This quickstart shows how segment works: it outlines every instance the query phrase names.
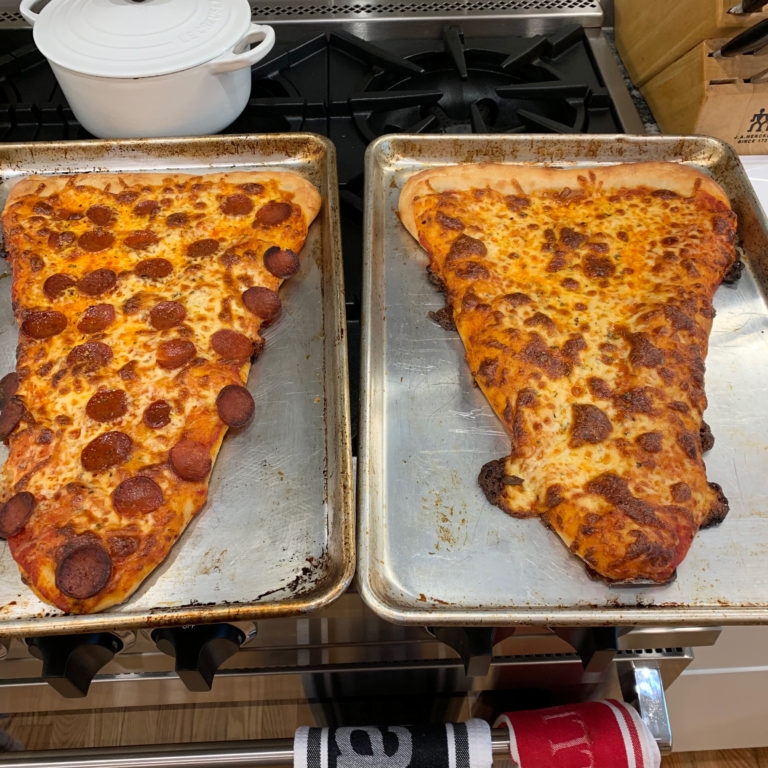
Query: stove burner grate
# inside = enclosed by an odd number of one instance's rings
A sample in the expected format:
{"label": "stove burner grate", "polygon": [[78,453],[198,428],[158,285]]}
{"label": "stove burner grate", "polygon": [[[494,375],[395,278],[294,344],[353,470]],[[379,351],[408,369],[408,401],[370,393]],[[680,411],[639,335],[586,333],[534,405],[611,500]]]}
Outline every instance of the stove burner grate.
{"label": "stove burner grate", "polygon": [[[591,107],[601,108],[610,103],[604,88],[573,80],[557,59],[572,46],[581,42],[583,31],[579,26],[568,27],[549,37],[511,38],[504,51],[468,47],[460,27],[451,26],[444,31],[442,49],[420,53],[392,61],[392,55],[383,51],[377,56],[370,43],[358,56],[373,66],[359,91],[348,99],[356,127],[367,142],[387,133],[502,133],[539,132],[571,133],[588,132]],[[355,44],[345,41],[346,50]]]}

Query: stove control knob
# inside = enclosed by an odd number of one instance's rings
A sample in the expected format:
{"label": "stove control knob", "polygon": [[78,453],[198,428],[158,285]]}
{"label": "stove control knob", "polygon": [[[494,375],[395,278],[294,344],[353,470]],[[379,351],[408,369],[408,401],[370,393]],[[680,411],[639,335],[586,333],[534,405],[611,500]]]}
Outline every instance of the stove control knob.
{"label": "stove control knob", "polygon": [[31,654],[43,662],[42,678],[63,696],[67,698],[85,697],[94,676],[105,665],[123,648],[123,643],[115,634],[105,632],[77,635],[49,636],[25,639]]}
{"label": "stove control knob", "polygon": [[221,623],[217,624],[183,627],[162,628],[152,631],[152,639],[160,650],[176,659],[175,670],[186,687],[191,691],[209,691],[212,686],[213,677],[222,663],[239,650],[246,637],[240,629],[230,624]]}
{"label": "stove control knob", "polygon": [[458,627],[438,626],[426,629],[435,638],[454,649],[459,655],[463,661],[466,677],[482,677],[488,674],[493,654],[495,628],[489,627]]}

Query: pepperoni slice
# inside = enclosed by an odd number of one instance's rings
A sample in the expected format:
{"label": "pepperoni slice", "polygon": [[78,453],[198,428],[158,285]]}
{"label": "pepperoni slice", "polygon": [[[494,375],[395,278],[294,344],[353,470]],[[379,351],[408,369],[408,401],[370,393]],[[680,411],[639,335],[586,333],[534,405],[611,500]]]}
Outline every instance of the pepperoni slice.
{"label": "pepperoni slice", "polygon": [[11,433],[24,415],[25,411],[24,405],[20,399],[13,397],[8,401],[0,414],[0,439],[5,440]]}
{"label": "pepperoni slice", "polygon": [[63,313],[53,310],[31,311],[23,321],[21,325],[21,330],[30,337],[37,339],[42,339],[54,336],[62,332],[67,327],[67,321],[66,317]]}
{"label": "pepperoni slice", "polygon": [[99,252],[108,249],[114,244],[115,238],[113,233],[103,229],[99,228],[94,230],[89,230],[80,235],[78,239],[78,245],[84,250],[90,252]]}
{"label": "pepperoni slice", "polygon": [[170,227],[182,227],[187,225],[189,221],[189,217],[187,213],[183,212],[175,212],[166,217],[166,225]]}
{"label": "pepperoni slice", "polygon": [[266,250],[263,256],[263,262],[267,270],[276,277],[283,279],[291,277],[299,269],[299,260],[297,254],[289,249],[282,249],[277,246],[272,246]]}
{"label": "pepperoni slice", "polygon": [[174,301],[163,301],[154,306],[150,312],[150,322],[153,327],[158,330],[167,330],[177,325],[183,321],[186,316],[186,311],[184,306],[178,302]]}
{"label": "pepperoni slice", "polygon": [[144,250],[159,242],[159,238],[152,230],[136,230],[128,234],[124,240],[124,244],[128,247],[134,250]]}
{"label": "pepperoni slice", "polygon": [[40,201],[36,202],[33,208],[33,212],[36,214],[49,216],[53,214],[54,210],[52,206],[43,200],[38,200]]}
{"label": "pepperoni slice", "polygon": [[171,407],[169,403],[164,400],[157,400],[148,405],[143,414],[143,422],[149,427],[153,429],[159,429],[170,423],[170,417]]}
{"label": "pepperoni slice", "polygon": [[129,516],[143,515],[151,513],[160,507],[164,501],[162,490],[152,479],[144,476],[136,476],[123,481],[116,487],[111,496],[114,509],[122,515]]}
{"label": "pepperoni slice", "polygon": [[134,213],[139,216],[154,216],[160,209],[160,204],[154,200],[143,200],[135,205],[133,209]]}
{"label": "pepperoni slice", "polygon": [[77,284],[78,289],[83,293],[90,296],[97,296],[102,294],[114,287],[116,280],[116,273],[110,269],[103,268],[89,272],[80,279]]}
{"label": "pepperoni slice", "polygon": [[128,409],[128,401],[126,393],[122,390],[116,389],[111,390],[102,390],[98,391],[91,397],[86,405],[86,413],[91,419],[101,422],[111,421],[124,415]]}
{"label": "pepperoni slice", "polygon": [[167,369],[173,369],[181,367],[191,360],[192,360],[196,353],[195,345],[191,341],[179,338],[175,338],[160,343],[158,347],[157,358],[157,362],[160,367]]}
{"label": "pepperoni slice", "polygon": [[220,206],[221,211],[226,215],[239,216],[249,215],[254,207],[253,201],[245,194],[237,193],[227,196]]}
{"label": "pepperoni slice", "polygon": [[63,232],[51,232],[48,238],[48,243],[49,247],[56,250],[60,250],[75,243],[76,238],[74,232],[65,231]]}
{"label": "pepperoni slice", "polygon": [[99,227],[104,227],[112,225],[116,219],[116,215],[113,209],[104,205],[93,205],[85,213],[86,217]]}
{"label": "pepperoni slice", "polygon": [[172,448],[169,455],[172,468],[180,478],[191,481],[199,481],[205,479],[209,474],[212,464],[208,448],[201,443],[188,439],[183,439]]}
{"label": "pepperoni slice", "polygon": [[240,189],[249,194],[255,195],[259,195],[264,192],[264,188],[261,184],[249,182],[238,185]]}
{"label": "pepperoni slice", "polygon": [[280,223],[288,219],[292,212],[292,208],[291,204],[286,202],[270,201],[260,208],[255,215],[254,226],[261,225],[272,226]]}
{"label": "pepperoni slice", "polygon": [[153,258],[140,261],[134,268],[134,272],[141,278],[154,280],[163,278],[169,275],[173,272],[173,266],[168,260],[161,258]]}
{"label": "pepperoni slice", "polygon": [[201,258],[213,255],[218,250],[219,246],[218,240],[209,238],[198,240],[189,244],[186,250],[188,256],[192,258]]}
{"label": "pepperoni slice", "polygon": [[81,453],[81,463],[84,469],[91,472],[95,472],[124,463],[130,456],[133,444],[131,438],[125,433],[118,431],[110,431],[100,435],[89,442],[83,449]]}
{"label": "pepperoni slice", "polygon": [[32,255],[29,260],[30,270],[35,273],[40,271],[44,268],[45,264],[42,258],[37,255]]}
{"label": "pepperoni slice", "polygon": [[48,298],[52,300],[57,298],[65,291],[72,286],[76,284],[75,278],[65,273],[57,273],[47,278],[43,285],[43,291]]}
{"label": "pepperoni slice", "polygon": [[55,573],[55,582],[60,591],[72,598],[79,599],[85,599],[98,593],[106,584],[112,574],[112,562],[107,550],[99,543],[90,541],[68,552],[57,565]]}
{"label": "pepperoni slice", "polygon": [[277,293],[265,287],[255,286],[247,289],[242,295],[242,300],[245,307],[248,311],[260,318],[266,323],[276,318],[281,312],[281,302]]}
{"label": "pepperoni slice", "polygon": [[12,496],[0,509],[0,538],[8,538],[19,532],[24,526],[31,515],[35,505],[35,500],[34,495],[26,491],[22,491]]}
{"label": "pepperoni slice", "polygon": [[211,338],[211,345],[215,352],[221,357],[227,360],[238,361],[244,361],[249,359],[254,352],[254,345],[248,337],[241,333],[227,329],[222,329],[215,332]]}
{"label": "pepperoni slice", "polygon": [[220,419],[229,426],[237,428],[245,426],[253,417],[255,409],[254,401],[250,393],[245,387],[238,385],[226,385],[219,393],[216,400],[216,406]]}
{"label": "pepperoni slice", "polygon": [[10,399],[12,397],[16,394],[20,382],[18,374],[14,371],[7,374],[0,380],[0,409],[4,408]]}
{"label": "pepperoni slice", "polygon": [[96,304],[98,305],[89,306],[83,314],[77,325],[78,330],[82,333],[89,334],[96,333],[102,331],[110,325],[115,319],[116,313],[113,305],[109,304]]}
{"label": "pepperoni slice", "polygon": [[69,353],[67,357],[67,364],[71,367],[80,366],[84,372],[91,372],[109,364],[114,356],[111,347],[103,342],[90,341],[74,347]]}

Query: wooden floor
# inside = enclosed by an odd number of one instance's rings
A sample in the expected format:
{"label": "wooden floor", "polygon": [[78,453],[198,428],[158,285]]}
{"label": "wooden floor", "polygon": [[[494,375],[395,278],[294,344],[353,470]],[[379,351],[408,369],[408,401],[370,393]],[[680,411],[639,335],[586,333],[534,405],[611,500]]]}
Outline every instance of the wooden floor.
{"label": "wooden floor", "polygon": [[[170,743],[189,743],[199,741],[230,741],[292,737],[296,725],[314,723],[314,718],[308,704],[300,701],[290,703],[282,702],[263,702],[257,705],[231,704],[168,706],[161,708],[133,708],[129,710],[79,711],[64,713],[38,713],[0,717],[0,728],[30,750],[76,748],[94,746],[102,747]],[[768,748],[721,751],[677,753],[663,759],[661,768],[768,768]]]}

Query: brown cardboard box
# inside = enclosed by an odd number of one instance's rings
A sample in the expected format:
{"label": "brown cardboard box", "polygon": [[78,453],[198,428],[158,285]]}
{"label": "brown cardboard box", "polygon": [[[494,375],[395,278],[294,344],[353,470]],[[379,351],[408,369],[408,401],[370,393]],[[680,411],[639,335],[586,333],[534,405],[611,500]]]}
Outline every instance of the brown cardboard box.
{"label": "brown cardboard box", "polygon": [[729,9],[737,4],[739,0],[615,0],[615,27],[617,48],[631,78],[637,86],[641,86],[704,40],[723,37],[729,39],[739,32],[768,17],[768,10],[757,13],[738,15],[728,13]]}
{"label": "brown cardboard box", "polygon": [[768,154],[768,82],[750,83],[744,81],[762,70],[768,69],[768,55],[745,55],[728,58],[712,58],[709,54],[719,48],[729,38],[721,38],[702,42],[650,80],[640,89],[662,131],[671,134],[702,134],[714,136],[731,143],[740,154]]}

